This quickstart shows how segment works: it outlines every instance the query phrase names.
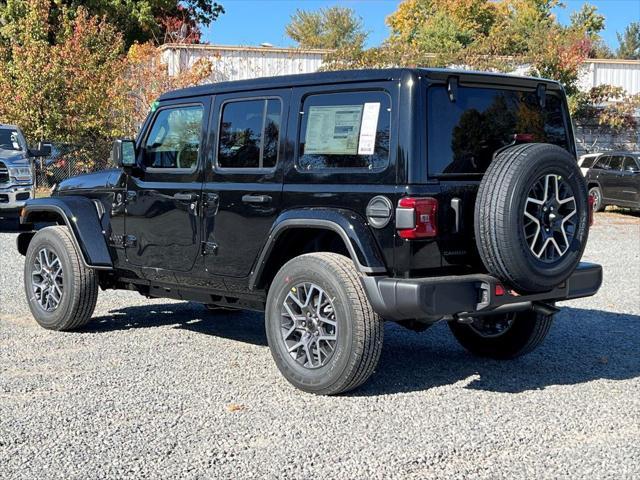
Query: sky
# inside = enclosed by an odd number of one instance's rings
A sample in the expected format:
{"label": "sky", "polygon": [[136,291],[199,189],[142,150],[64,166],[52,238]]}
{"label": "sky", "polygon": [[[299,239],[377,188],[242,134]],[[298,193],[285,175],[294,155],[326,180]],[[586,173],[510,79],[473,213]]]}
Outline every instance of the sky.
{"label": "sky", "polygon": [[[258,45],[264,42],[279,46],[291,46],[295,43],[284,34],[285,27],[297,9],[311,10],[338,5],[350,7],[362,18],[365,28],[369,33],[367,47],[378,45],[390,34],[384,19],[394,11],[400,2],[396,0],[353,0],[331,1],[307,0],[219,0],[227,12],[204,31],[204,41],[215,44],[234,45]],[[605,40],[613,49],[617,47],[616,31],[621,32],[631,21],[640,21],[640,0],[592,0],[587,2],[596,6],[606,19],[605,31],[601,34]],[[557,8],[555,12],[561,23],[568,24],[570,13],[580,9],[585,0],[563,0],[566,8]]]}

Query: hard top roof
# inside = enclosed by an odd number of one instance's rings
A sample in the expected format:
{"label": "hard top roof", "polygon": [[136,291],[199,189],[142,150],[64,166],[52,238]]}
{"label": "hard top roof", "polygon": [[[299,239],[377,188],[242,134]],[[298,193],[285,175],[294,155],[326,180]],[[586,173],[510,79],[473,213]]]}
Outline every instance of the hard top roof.
{"label": "hard top roof", "polygon": [[382,69],[345,70],[267,77],[244,80],[221,82],[171,91],[160,96],[159,100],[168,100],[202,95],[287,87],[345,83],[367,81],[380,81],[399,80],[404,76],[424,77],[438,81],[443,81],[450,77],[459,77],[462,82],[487,83],[495,83],[509,85],[531,86],[536,83],[545,83],[550,89],[558,90],[562,88],[558,82],[534,77],[519,76],[500,73],[447,69],[423,68],[389,68]]}

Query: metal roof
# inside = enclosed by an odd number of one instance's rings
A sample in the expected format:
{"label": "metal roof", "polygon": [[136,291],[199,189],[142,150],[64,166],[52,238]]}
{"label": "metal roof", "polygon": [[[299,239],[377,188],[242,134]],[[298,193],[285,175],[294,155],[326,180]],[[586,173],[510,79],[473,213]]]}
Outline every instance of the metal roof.
{"label": "metal roof", "polygon": [[463,70],[420,68],[391,68],[383,69],[343,70],[257,78],[245,80],[222,82],[186,88],[168,92],[160,96],[159,100],[166,100],[186,97],[243,91],[315,85],[338,84],[354,82],[400,80],[405,75],[419,77],[423,76],[436,80],[443,81],[450,77],[458,77],[465,81],[475,83],[498,83],[508,85],[526,85],[534,82],[543,83],[555,90],[562,88],[558,82],[532,77],[516,76],[506,74]]}

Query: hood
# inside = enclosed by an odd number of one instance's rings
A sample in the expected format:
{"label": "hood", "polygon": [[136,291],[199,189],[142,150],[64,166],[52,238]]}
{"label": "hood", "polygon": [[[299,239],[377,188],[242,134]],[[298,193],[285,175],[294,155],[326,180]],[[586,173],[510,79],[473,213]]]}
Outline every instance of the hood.
{"label": "hood", "polygon": [[113,188],[117,186],[122,175],[122,171],[118,169],[111,169],[72,177],[61,182],[57,188],[57,192],[67,192],[75,190],[100,189],[103,188]]}
{"label": "hood", "polygon": [[13,166],[29,166],[29,160],[26,153],[22,151],[9,150],[5,150],[0,148],[0,161],[6,164],[10,164]]}

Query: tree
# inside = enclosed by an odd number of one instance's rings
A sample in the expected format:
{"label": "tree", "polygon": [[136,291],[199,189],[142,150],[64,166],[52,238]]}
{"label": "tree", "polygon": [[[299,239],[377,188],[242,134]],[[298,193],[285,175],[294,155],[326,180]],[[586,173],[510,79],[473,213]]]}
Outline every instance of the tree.
{"label": "tree", "polygon": [[[0,123],[14,123],[20,125],[31,142],[43,139],[74,145],[76,158],[81,158],[87,168],[98,162],[104,166],[113,138],[133,136],[159,95],[168,90],[197,84],[211,74],[211,64],[206,61],[197,62],[193,68],[175,77],[169,77],[166,66],[161,64],[156,47],[152,43],[134,44],[127,55],[124,54],[125,44],[122,34],[104,19],[93,16],[81,6],[71,15],[63,8],[59,17],[60,23],[52,24],[50,0],[29,0],[25,2],[25,10],[16,23],[16,35],[5,45],[0,44],[0,99]],[[52,43],[49,34],[53,29],[57,32]]]}
{"label": "tree", "polygon": [[[50,2],[48,13],[50,23],[53,27],[60,22],[63,13],[73,19],[80,8],[92,16],[103,18],[123,34],[126,49],[136,41],[140,42],[153,41],[158,44],[176,37],[175,33],[186,29],[186,40],[195,38],[199,39],[199,25],[207,26],[225,12],[221,4],[207,0],[129,0],[125,1],[105,0],[91,0],[87,1],[71,0],[56,0]],[[18,19],[24,16],[28,2],[21,0],[0,0],[0,26],[0,35],[7,39],[15,35],[14,28]],[[53,30],[49,33],[49,40],[52,44],[57,31]]]}
{"label": "tree", "polygon": [[636,60],[640,59],[640,22],[632,22],[627,26],[622,34],[618,33],[617,36],[619,42],[619,46],[616,53],[618,58]]}
{"label": "tree", "polygon": [[589,54],[589,58],[611,58],[614,54],[606,44],[599,33],[605,29],[605,17],[597,12],[598,8],[585,2],[580,10],[572,13],[570,17],[570,29],[577,31],[583,31],[588,37],[591,43]]}
{"label": "tree", "polygon": [[351,8],[331,7],[313,11],[296,10],[285,30],[287,35],[301,47],[308,48],[339,49],[348,47],[362,49],[368,33],[364,32],[362,21]]}

